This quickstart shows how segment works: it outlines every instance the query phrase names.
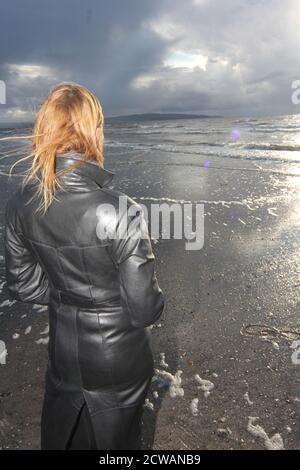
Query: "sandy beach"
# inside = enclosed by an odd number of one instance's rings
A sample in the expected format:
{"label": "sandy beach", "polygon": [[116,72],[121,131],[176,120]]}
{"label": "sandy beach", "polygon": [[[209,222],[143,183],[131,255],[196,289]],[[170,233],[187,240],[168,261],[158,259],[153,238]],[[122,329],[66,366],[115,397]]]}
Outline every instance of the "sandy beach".
{"label": "sandy beach", "polygon": [[[198,202],[205,205],[205,239],[203,249],[196,251],[186,251],[185,240],[153,239],[153,249],[157,259],[157,276],[166,298],[166,307],[161,320],[152,329],[156,374],[145,407],[143,419],[143,437],[145,449],[300,449],[300,379],[295,342],[300,339],[299,298],[299,251],[300,175],[296,160],[299,152],[295,150],[283,159],[284,150],[274,150],[272,159],[261,147],[254,155],[247,151],[251,158],[237,158],[242,149],[236,148],[229,159],[212,148],[207,152],[177,145],[175,153],[172,148],[178,141],[178,128],[164,148],[157,145],[163,135],[154,135],[160,128],[149,122],[149,128],[139,128],[139,145],[130,147],[137,134],[124,134],[119,146],[112,144],[113,140],[108,129],[106,168],[115,173],[114,186],[147,206],[152,202]],[[0,366],[0,446],[4,449],[39,449],[39,429],[45,367],[47,355],[47,309],[8,301],[5,295],[4,253],[1,252],[0,340],[4,341],[8,352],[6,364]],[[1,160],[1,189],[0,210],[2,238],[5,203],[20,181],[20,177],[7,178],[10,159]],[[147,130],[153,130],[150,138]]]}

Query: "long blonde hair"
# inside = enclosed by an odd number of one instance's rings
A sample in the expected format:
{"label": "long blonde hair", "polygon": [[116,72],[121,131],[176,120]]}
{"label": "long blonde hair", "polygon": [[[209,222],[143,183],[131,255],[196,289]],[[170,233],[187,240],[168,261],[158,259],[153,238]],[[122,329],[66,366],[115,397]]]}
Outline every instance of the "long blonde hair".
{"label": "long blonde hair", "polygon": [[39,182],[36,194],[42,198],[38,209],[45,213],[55,198],[56,189],[61,186],[59,179],[59,175],[79,166],[82,162],[78,162],[56,175],[55,170],[55,161],[57,153],[63,153],[74,150],[82,154],[82,160],[91,159],[97,161],[99,166],[103,167],[104,161],[103,147],[104,141],[103,127],[105,122],[100,102],[93,93],[81,85],[71,82],[64,82],[54,87],[44,99],[36,116],[32,134],[29,138],[31,142],[32,154],[15,163],[19,163],[29,158],[32,159],[31,166],[25,174],[23,181],[23,187],[31,180],[36,177]]}

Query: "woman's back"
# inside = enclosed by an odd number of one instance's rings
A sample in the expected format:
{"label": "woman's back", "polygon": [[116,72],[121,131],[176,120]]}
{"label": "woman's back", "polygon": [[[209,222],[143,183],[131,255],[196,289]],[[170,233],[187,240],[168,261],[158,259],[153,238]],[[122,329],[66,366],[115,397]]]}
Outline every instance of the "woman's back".
{"label": "woman's back", "polygon": [[[150,241],[143,217],[141,207],[125,194],[106,188],[114,174],[90,162],[83,162],[82,166],[59,177],[63,185],[62,190],[57,192],[57,197],[45,214],[35,213],[39,201],[33,198],[34,185],[27,185],[23,191],[20,189],[10,200],[7,206],[7,218],[15,222],[27,244],[36,256],[46,274],[53,295],[60,295],[66,302],[75,300],[86,307],[100,305],[109,300],[120,300],[120,273],[119,266],[128,256],[145,257],[149,265],[153,264],[154,258]],[[73,151],[57,156],[56,163],[56,172],[60,171],[81,160],[81,155]],[[142,326],[147,326],[155,321],[155,316],[148,319],[145,310],[140,317],[132,320]],[[127,224],[117,238],[117,229],[125,218]],[[13,282],[7,282],[12,295],[17,294]],[[142,273],[148,271],[139,269],[139,289],[143,284]],[[130,233],[131,227],[136,231],[140,230],[139,238],[133,238],[134,232]],[[123,212],[120,214],[120,200],[123,205]],[[160,293],[154,289],[151,295]],[[132,207],[136,212],[130,214]],[[19,295],[24,299],[20,290]],[[157,287],[154,282],[152,287]]]}
{"label": "woman's back", "polygon": [[[66,448],[78,413],[86,404],[94,432],[97,448],[130,448],[137,445],[135,439],[126,426],[141,408],[150,385],[153,373],[153,360],[150,329],[145,328],[159,319],[164,307],[164,299],[155,277],[154,258],[146,224],[140,206],[124,194],[106,187],[114,175],[91,161],[83,161],[79,152],[67,152],[56,157],[56,173],[81,161],[81,166],[60,176],[61,189],[57,191],[56,197],[44,215],[36,212],[38,201],[34,196],[34,182],[19,190],[8,202],[6,217],[6,251],[7,285],[11,298],[27,302],[49,304],[49,361],[46,376],[46,391],[43,411],[42,448]],[[120,418],[125,431],[120,431],[118,423]],[[130,214],[129,208],[135,208],[135,215]],[[105,420],[106,432],[100,431]]]}

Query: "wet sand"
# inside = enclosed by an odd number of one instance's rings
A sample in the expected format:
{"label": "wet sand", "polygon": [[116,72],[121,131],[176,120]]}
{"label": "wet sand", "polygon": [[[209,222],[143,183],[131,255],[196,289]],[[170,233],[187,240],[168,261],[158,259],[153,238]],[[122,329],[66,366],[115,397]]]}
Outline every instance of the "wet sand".
{"label": "wet sand", "polygon": [[[267,163],[259,167],[252,162],[211,158],[182,154],[171,155],[157,151],[120,156],[111,154],[106,159],[106,167],[115,173],[114,186],[143,203],[171,201],[197,201],[205,204],[205,246],[200,251],[185,251],[185,240],[152,240],[157,260],[157,276],[166,298],[166,307],[161,320],[152,328],[154,356],[157,372],[150,391],[143,418],[144,447],[156,449],[227,449],[300,448],[299,408],[300,404],[300,364],[293,364],[291,344],[300,337],[299,300],[299,212],[299,178],[292,167]],[[0,310],[0,339],[5,341],[8,350],[7,365],[0,365],[0,440],[2,448],[39,449],[39,427],[47,346],[36,341],[47,336],[47,312],[19,303],[7,305],[5,295],[1,291]],[[15,176],[10,182],[5,175],[1,175],[1,232],[3,236],[3,217],[6,200],[20,179]],[[4,261],[1,257],[1,284],[4,280]],[[21,335],[13,340],[14,333]]]}

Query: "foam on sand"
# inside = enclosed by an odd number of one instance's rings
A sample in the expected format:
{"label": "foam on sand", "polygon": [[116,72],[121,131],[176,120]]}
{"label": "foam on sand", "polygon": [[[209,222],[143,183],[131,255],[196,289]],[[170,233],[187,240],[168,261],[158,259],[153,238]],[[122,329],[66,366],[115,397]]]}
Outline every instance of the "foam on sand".
{"label": "foam on sand", "polygon": [[253,401],[251,401],[249,396],[249,392],[246,392],[243,397],[244,397],[244,398],[249,405],[253,405]]}
{"label": "foam on sand", "polygon": [[7,352],[6,345],[4,341],[0,340],[0,365],[4,365],[6,364]]}
{"label": "foam on sand", "polygon": [[195,379],[199,384],[200,385],[196,387],[204,392],[204,396],[207,397],[209,396],[211,392],[214,388],[214,383],[211,382],[211,381],[203,379],[199,376],[199,374],[194,375]]}
{"label": "foam on sand", "polygon": [[149,402],[151,401],[147,398],[146,398],[144,403],[144,407],[152,411],[154,410],[154,406],[152,402]]}
{"label": "foam on sand", "polygon": [[252,434],[252,435],[261,439],[264,441],[264,446],[269,450],[284,450],[284,445],[283,440],[280,434],[278,433],[274,434],[271,438],[267,435],[266,431],[259,425],[258,424],[254,425],[255,421],[259,419],[258,417],[249,417],[249,419],[247,427],[248,432]]}
{"label": "foam on sand", "polygon": [[40,338],[34,342],[37,344],[45,344],[45,345],[49,343],[49,336],[48,336],[44,338]]}
{"label": "foam on sand", "polygon": [[160,366],[166,368],[168,368],[168,364],[165,361],[165,353],[160,353]]}
{"label": "foam on sand", "polygon": [[178,370],[173,376],[171,373],[164,370],[155,369],[155,373],[165,378],[169,383],[169,393],[172,398],[174,398],[178,396],[180,397],[184,396],[184,390],[181,386],[182,379],[181,378],[182,370]]}
{"label": "foam on sand", "polygon": [[199,399],[197,398],[193,398],[195,399],[192,399],[190,406],[191,411],[193,416],[198,416],[198,407]]}

